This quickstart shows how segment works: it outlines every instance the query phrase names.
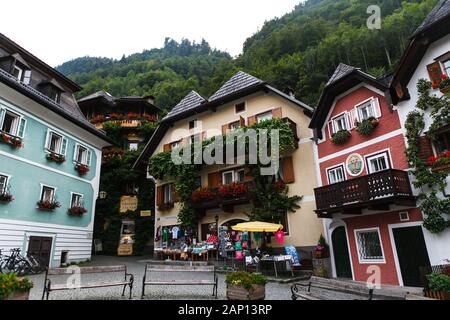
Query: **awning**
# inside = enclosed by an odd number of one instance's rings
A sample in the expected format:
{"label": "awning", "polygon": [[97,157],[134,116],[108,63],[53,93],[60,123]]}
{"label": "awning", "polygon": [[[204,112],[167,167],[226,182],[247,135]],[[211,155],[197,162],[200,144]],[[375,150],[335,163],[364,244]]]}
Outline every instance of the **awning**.
{"label": "awning", "polygon": [[264,222],[257,221],[253,221],[251,222],[240,223],[236,225],[231,227],[233,230],[238,231],[263,232],[275,232],[284,228],[281,224],[276,224]]}

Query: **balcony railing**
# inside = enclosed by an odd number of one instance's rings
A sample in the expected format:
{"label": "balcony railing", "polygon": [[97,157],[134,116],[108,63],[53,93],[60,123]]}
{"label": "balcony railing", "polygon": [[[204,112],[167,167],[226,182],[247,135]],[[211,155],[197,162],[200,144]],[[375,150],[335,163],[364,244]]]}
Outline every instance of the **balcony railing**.
{"label": "balcony railing", "polygon": [[409,206],[415,206],[415,199],[412,192],[408,175],[406,171],[391,169],[356,178],[314,189],[317,208],[316,213],[321,217],[330,217],[333,213],[354,214],[360,214],[362,209],[377,210],[389,210],[389,204],[395,204]]}

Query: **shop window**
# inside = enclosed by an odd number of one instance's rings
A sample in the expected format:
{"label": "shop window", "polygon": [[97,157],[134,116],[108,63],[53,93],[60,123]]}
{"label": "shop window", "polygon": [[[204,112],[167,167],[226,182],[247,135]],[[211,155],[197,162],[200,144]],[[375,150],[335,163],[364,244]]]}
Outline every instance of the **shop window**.
{"label": "shop window", "polygon": [[384,258],[380,236],[378,227],[375,229],[355,230],[355,232],[357,243],[359,259],[360,262],[383,262]]}
{"label": "shop window", "polygon": [[56,189],[52,187],[48,186],[42,186],[41,194],[40,199],[43,202],[53,202],[55,197],[55,193]]}
{"label": "shop window", "polygon": [[384,152],[379,154],[371,156],[366,158],[367,164],[368,169],[369,173],[373,173],[389,169],[390,165],[389,156],[387,152]]}
{"label": "shop window", "polygon": [[437,154],[445,153],[446,152],[450,151],[450,130],[449,130],[442,133],[438,134],[434,143],[436,150]]}
{"label": "shop window", "polygon": [[332,184],[344,181],[345,179],[344,168],[342,165],[337,167],[329,169],[328,169],[327,173],[328,177],[328,183],[331,184]]}
{"label": "shop window", "polygon": [[4,175],[0,175],[0,195],[5,193],[7,190],[8,181],[9,177]]}
{"label": "shop window", "polygon": [[246,106],[245,102],[241,102],[243,103],[236,104],[235,107],[235,111],[236,115],[238,113],[244,112],[246,110]]}

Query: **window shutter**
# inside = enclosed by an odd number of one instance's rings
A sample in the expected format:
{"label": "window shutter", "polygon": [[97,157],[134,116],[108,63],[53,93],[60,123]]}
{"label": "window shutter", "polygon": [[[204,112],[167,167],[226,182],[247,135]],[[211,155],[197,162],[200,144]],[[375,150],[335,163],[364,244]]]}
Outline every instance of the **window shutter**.
{"label": "window shutter", "polygon": [[164,194],[163,186],[157,186],[156,191],[156,204],[158,207],[162,205],[163,204]]}
{"label": "window shutter", "polygon": [[295,182],[295,175],[294,173],[293,160],[291,155],[290,157],[283,158],[282,163],[283,179],[285,183],[291,183]]}
{"label": "window shutter", "polygon": [[248,126],[250,126],[256,123],[256,116],[251,116],[247,118],[247,122]]}
{"label": "window shutter", "polygon": [[87,165],[90,166],[91,166],[92,153],[91,150],[87,150]]}
{"label": "window shutter", "polygon": [[225,124],[227,125],[222,125],[222,134],[224,135],[228,133],[229,129],[229,124]]}
{"label": "window shutter", "polygon": [[[24,118],[20,118],[20,120],[17,136],[21,137],[19,138],[24,138],[25,129],[27,120]],[[1,115],[0,118],[1,119]],[[1,121],[0,122],[1,124]]]}
{"label": "window shutter", "polygon": [[381,109],[379,101],[379,98],[374,98],[373,102],[374,106],[375,118],[380,118],[382,114],[381,113]]}
{"label": "window shutter", "polygon": [[25,70],[24,74],[23,83],[29,85],[31,81],[31,70]]}
{"label": "window shutter", "polygon": [[164,144],[163,148],[163,152],[171,152],[171,145],[169,142],[168,144]]}
{"label": "window shutter", "polygon": [[73,160],[76,161],[77,161],[78,146],[80,145],[76,144],[74,146],[73,156]]}
{"label": "window shutter", "polygon": [[50,130],[47,130],[46,138],[45,140],[45,144],[44,148],[49,149],[50,141]]}
{"label": "window shutter", "polygon": [[240,126],[241,128],[245,126],[245,120],[241,115],[239,120],[240,122]]}
{"label": "window shutter", "polygon": [[356,128],[355,127],[354,110],[350,110],[350,111],[346,113],[346,118],[349,131],[350,130],[354,128]]}
{"label": "window shutter", "polygon": [[332,121],[328,121],[327,126],[329,138],[331,139],[333,132],[333,126],[332,128],[333,124]]}
{"label": "window shutter", "polygon": [[418,157],[427,164],[428,160],[429,157],[434,155],[432,146],[431,141],[428,137],[424,136],[423,136],[419,138],[419,146]]}
{"label": "window shutter", "polygon": [[3,119],[5,112],[5,110],[1,108],[0,109],[0,125],[1,127],[3,123]]}
{"label": "window shutter", "polygon": [[61,151],[59,152],[63,155],[66,155],[67,143],[67,139],[65,138],[63,138],[61,146]]}
{"label": "window shutter", "polygon": [[272,117],[275,118],[282,118],[282,109],[283,108],[279,107],[272,110]]}
{"label": "window shutter", "polygon": [[208,174],[208,187],[217,187],[222,183],[221,179],[221,175],[220,172],[213,172]]}
{"label": "window shutter", "polygon": [[439,85],[442,80],[442,72],[439,61],[436,61],[432,63],[428,65],[427,66],[427,70],[429,75],[430,81],[431,79],[432,84]]}

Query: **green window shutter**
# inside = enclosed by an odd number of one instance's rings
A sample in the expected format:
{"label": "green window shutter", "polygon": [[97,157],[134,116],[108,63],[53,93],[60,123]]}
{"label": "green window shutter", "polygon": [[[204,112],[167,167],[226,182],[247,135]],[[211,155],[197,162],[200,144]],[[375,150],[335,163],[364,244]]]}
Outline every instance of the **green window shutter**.
{"label": "green window shutter", "polygon": [[67,139],[65,138],[63,138],[61,148],[61,153],[62,155],[66,155],[67,145]]}
{"label": "green window shutter", "polygon": [[25,118],[20,118],[20,120],[18,130],[17,136],[21,138],[24,138],[25,129],[27,121]]}

